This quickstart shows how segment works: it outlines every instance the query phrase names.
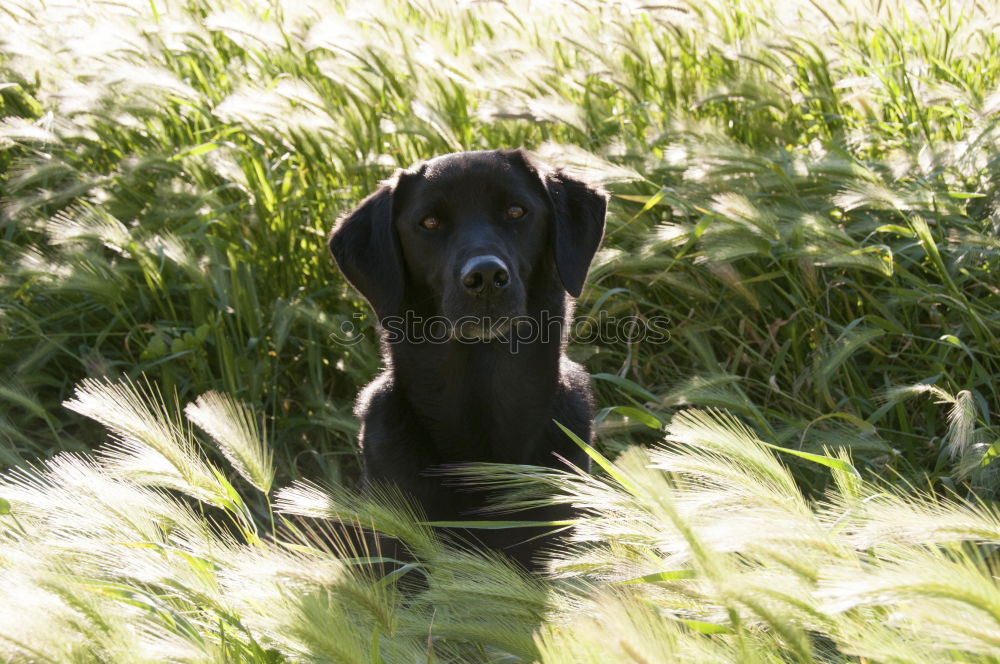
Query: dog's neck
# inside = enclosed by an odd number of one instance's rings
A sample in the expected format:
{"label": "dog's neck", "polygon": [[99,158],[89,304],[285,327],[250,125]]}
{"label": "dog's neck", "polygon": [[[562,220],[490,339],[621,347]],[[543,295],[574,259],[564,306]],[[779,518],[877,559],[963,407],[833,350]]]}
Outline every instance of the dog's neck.
{"label": "dog's neck", "polygon": [[513,329],[506,340],[473,341],[454,339],[407,338],[386,345],[397,379],[395,385],[404,395],[437,457],[433,463],[440,464],[480,461],[511,463],[531,463],[530,453],[536,440],[551,426],[555,398],[560,387],[560,365],[565,336],[572,310],[563,294],[545,301],[529,302],[526,315],[537,327],[518,336]]}

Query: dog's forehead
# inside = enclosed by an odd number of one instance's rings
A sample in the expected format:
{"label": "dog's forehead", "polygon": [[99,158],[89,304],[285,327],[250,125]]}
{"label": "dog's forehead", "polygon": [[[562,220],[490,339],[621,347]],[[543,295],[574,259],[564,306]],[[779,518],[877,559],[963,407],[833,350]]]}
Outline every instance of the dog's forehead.
{"label": "dog's forehead", "polygon": [[403,207],[425,207],[429,204],[448,204],[454,206],[466,206],[479,207],[498,197],[506,198],[515,197],[523,203],[532,203],[545,196],[544,189],[535,165],[527,155],[518,150],[491,150],[450,153],[422,162],[405,171],[399,172],[397,182],[405,184],[405,194],[401,199]]}
{"label": "dog's forehead", "polygon": [[420,169],[421,175],[430,182],[439,182],[464,178],[468,176],[499,176],[508,175],[517,168],[508,154],[498,151],[471,151],[443,155],[426,161]]}

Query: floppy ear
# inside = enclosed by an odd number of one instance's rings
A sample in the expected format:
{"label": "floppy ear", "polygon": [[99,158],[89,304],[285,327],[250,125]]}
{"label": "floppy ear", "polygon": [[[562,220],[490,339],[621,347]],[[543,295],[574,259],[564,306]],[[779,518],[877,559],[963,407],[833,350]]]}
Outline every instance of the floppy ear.
{"label": "floppy ear", "polygon": [[569,176],[559,169],[545,175],[543,180],[552,204],[553,217],[551,225],[551,237],[557,271],[565,289],[574,298],[581,294],[590,264],[601,242],[603,236],[608,197],[606,192]]}
{"label": "floppy ear", "polygon": [[346,278],[367,300],[375,311],[380,323],[385,317],[397,314],[401,305],[403,285],[403,272],[402,255],[397,235],[393,226],[392,213],[395,184],[395,180],[380,185],[378,190],[366,198],[354,209],[339,218],[328,238],[328,246],[338,266]]}

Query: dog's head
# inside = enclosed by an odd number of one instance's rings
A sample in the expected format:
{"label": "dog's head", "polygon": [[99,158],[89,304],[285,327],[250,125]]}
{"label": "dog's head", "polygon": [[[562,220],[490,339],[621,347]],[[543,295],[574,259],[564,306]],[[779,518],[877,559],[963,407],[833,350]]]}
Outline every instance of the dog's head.
{"label": "dog's head", "polygon": [[575,297],[580,294],[590,264],[603,236],[607,194],[557,170],[540,168],[522,149],[456,153],[442,156],[397,173],[354,209],[340,218],[329,237],[329,248],[345,276],[371,304],[380,320],[401,314],[420,301],[422,310],[446,317],[452,324],[472,318],[518,317],[526,314],[527,286],[538,272],[553,264],[564,291]]}

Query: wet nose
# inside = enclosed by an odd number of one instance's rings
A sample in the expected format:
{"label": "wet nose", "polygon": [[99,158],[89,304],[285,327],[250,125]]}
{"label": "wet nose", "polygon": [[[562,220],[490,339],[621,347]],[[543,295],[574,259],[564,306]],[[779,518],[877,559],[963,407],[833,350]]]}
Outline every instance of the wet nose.
{"label": "wet nose", "polygon": [[510,277],[506,264],[496,256],[487,255],[474,257],[467,261],[462,270],[460,277],[463,285],[469,293],[480,295],[486,295],[503,290],[509,285]]}

